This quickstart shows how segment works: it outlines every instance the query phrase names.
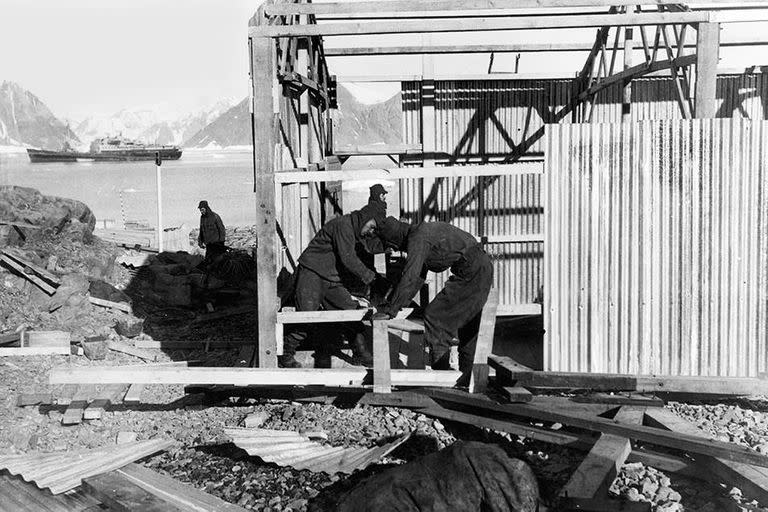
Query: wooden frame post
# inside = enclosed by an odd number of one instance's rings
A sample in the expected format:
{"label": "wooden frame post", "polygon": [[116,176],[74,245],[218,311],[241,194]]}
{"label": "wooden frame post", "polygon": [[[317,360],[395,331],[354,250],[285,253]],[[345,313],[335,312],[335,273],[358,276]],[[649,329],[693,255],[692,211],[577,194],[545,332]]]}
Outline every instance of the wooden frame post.
{"label": "wooden frame post", "polygon": [[274,120],[276,95],[275,50],[275,42],[269,37],[251,37],[249,41],[250,49],[253,95],[254,189],[256,204],[256,220],[257,242],[256,254],[258,271],[257,278],[258,290],[257,294],[258,336],[258,366],[264,368],[277,367],[276,327],[277,309],[277,289],[275,191],[275,145]]}
{"label": "wooden frame post", "polygon": [[697,40],[696,83],[695,88],[695,118],[714,118],[717,110],[716,97],[717,66],[719,59],[719,50],[720,28],[719,23],[698,23]]}
{"label": "wooden frame post", "polygon": [[[629,70],[632,66],[633,38],[633,27],[627,27],[624,29],[625,35],[623,57],[624,70]],[[623,90],[622,113],[622,122],[631,122],[631,106],[632,90],[631,79],[626,81],[625,81]]]}

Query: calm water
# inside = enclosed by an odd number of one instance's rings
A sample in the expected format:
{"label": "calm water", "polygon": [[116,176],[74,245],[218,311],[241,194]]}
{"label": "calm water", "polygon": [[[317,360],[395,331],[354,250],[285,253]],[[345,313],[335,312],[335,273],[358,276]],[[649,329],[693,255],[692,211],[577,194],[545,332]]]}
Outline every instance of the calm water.
{"label": "calm water", "polygon": [[[124,220],[145,222],[156,227],[156,168],[153,161],[139,162],[122,162],[30,163],[26,153],[0,153],[0,185],[12,185],[34,187],[44,194],[76,199],[84,202],[91,208],[99,221],[110,220],[119,228]],[[206,199],[228,227],[254,224],[256,207],[253,186],[252,154],[250,150],[234,151],[184,151],[181,160],[163,162],[161,169],[162,175],[163,223],[165,227],[186,224],[191,227],[199,226],[199,212],[196,207],[200,199]],[[377,181],[366,181],[345,182],[343,199],[345,211],[358,208],[366,203],[369,186]],[[343,168],[360,170],[393,166],[385,157],[351,158]],[[389,191],[390,214],[398,216],[398,187],[396,181],[380,181]]]}
{"label": "calm water", "polygon": [[[16,185],[36,188],[44,194],[71,198],[86,202],[99,220],[115,220],[120,227],[122,219],[144,221],[156,226],[156,168],[153,161],[135,162],[30,163],[26,153],[0,154],[0,185]],[[198,201],[207,199],[212,209],[220,214],[225,223],[232,226],[252,224],[255,216],[253,188],[252,153],[248,150],[238,151],[185,151],[180,160],[164,162],[162,166],[163,210],[163,225],[174,226],[185,223],[194,228],[199,224]]]}

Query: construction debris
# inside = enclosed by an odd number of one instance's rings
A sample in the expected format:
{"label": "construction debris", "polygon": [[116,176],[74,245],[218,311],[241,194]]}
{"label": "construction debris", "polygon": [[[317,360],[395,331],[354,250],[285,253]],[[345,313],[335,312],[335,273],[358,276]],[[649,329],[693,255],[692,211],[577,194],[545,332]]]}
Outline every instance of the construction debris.
{"label": "construction debris", "polygon": [[238,428],[226,428],[225,433],[235,445],[243,449],[250,455],[257,456],[267,462],[272,462],[281,466],[290,466],[297,469],[330,474],[339,473],[350,474],[356,470],[360,470],[376,462],[406,441],[410,435],[405,435],[390,443],[374,448],[352,447],[333,447],[310,440],[310,437],[302,435],[296,432],[266,429]]}
{"label": "construction debris", "polygon": [[34,482],[40,489],[47,488],[55,495],[75,488],[81,483],[82,479],[119,468],[130,462],[136,461],[154,453],[170,448],[174,443],[168,440],[157,439],[148,441],[140,441],[117,446],[110,446],[97,449],[58,453],[37,453],[0,456],[0,469],[6,470],[12,475],[20,475],[25,481]]}

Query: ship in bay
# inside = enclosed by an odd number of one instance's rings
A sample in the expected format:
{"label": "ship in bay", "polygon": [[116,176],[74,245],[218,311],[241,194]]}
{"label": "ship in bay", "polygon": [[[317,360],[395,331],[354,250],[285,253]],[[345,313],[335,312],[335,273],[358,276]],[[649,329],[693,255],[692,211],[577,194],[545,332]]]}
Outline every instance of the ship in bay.
{"label": "ship in bay", "polygon": [[77,151],[67,143],[60,151],[28,148],[27,152],[31,162],[67,162],[90,161],[132,161],[155,160],[157,152],[162,160],[176,160],[181,157],[182,151],[178,146],[166,145],[146,144],[120,136],[98,138],[92,142],[88,151]]}

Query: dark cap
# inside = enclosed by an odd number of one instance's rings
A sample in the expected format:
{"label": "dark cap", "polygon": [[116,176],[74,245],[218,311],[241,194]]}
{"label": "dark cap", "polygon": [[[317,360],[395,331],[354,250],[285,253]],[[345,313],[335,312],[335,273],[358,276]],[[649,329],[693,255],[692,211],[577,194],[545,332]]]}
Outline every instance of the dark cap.
{"label": "dark cap", "polygon": [[198,208],[203,208],[210,209],[210,208],[207,201],[205,200],[201,200],[198,205]]}
{"label": "dark cap", "polygon": [[370,197],[378,199],[381,193],[382,194],[386,194],[388,193],[384,186],[380,184],[375,184],[370,187]]}

